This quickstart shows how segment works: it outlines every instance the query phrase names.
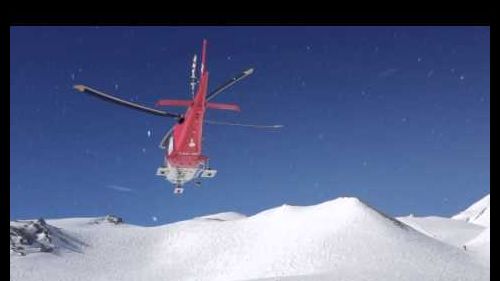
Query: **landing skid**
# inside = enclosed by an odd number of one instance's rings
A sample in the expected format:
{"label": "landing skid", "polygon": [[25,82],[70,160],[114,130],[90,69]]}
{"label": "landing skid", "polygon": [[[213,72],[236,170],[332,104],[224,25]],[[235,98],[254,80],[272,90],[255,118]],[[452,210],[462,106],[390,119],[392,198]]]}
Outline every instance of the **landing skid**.
{"label": "landing skid", "polygon": [[217,170],[212,169],[208,168],[203,170],[202,171],[200,175],[200,177],[205,178],[212,178],[216,176],[217,172]]}

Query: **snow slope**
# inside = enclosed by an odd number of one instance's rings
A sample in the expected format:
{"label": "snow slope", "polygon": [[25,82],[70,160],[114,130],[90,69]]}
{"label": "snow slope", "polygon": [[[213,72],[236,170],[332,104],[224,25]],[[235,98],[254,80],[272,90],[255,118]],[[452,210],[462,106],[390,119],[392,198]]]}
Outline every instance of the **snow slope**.
{"label": "snow slope", "polygon": [[474,223],[470,223],[463,221],[440,217],[400,217],[399,220],[411,226],[415,229],[428,236],[458,248],[466,250],[471,255],[480,263],[489,268],[490,254],[490,250],[489,229]]}
{"label": "snow slope", "polygon": [[489,264],[490,258],[490,227],[487,227],[486,229],[481,232],[481,234],[466,243],[467,251],[469,251],[476,256],[479,260],[483,262],[485,266],[489,267],[491,265]]}
{"label": "snow slope", "polygon": [[490,227],[490,193],[480,200],[470,206],[470,207],[456,215],[452,217],[453,219],[460,220],[481,225],[486,227]]}
{"label": "snow slope", "polygon": [[278,280],[327,280],[489,280],[489,268],[475,256],[459,248],[433,238],[420,232],[396,219],[386,216],[355,198],[340,198],[317,205],[302,207],[284,205],[247,217],[234,213],[223,213],[156,227],[141,227],[91,218],[47,220],[49,225],[74,241],[79,241],[77,249],[57,245],[51,253],[41,252],[21,256],[11,253],[11,280],[229,280]]}
{"label": "snow slope", "polygon": [[432,216],[430,217],[414,217],[409,216],[405,217],[398,217],[399,220],[419,231],[424,234],[446,243],[460,248],[465,244],[480,234],[485,228],[479,225],[465,222],[466,221],[455,220],[448,218]]}

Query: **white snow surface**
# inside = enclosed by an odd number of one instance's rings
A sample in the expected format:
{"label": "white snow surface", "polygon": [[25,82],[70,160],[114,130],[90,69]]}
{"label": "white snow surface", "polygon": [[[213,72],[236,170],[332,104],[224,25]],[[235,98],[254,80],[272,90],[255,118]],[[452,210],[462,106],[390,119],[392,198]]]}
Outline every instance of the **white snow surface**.
{"label": "white snow surface", "polygon": [[[11,253],[10,262],[10,280],[125,280],[351,280],[406,280],[411,281],[434,280],[490,280],[489,256],[477,255],[454,245],[447,231],[456,231],[461,241],[478,230],[442,221],[442,230],[425,223],[419,223],[421,229],[427,229],[425,234],[396,219],[387,216],[354,198],[339,198],[316,205],[303,207],[285,205],[258,213],[249,217],[231,212],[212,215],[155,227],[144,227],[112,222],[98,218],[77,218],[46,220],[46,224],[59,231],[55,234],[71,242],[72,248],[57,244],[59,240],[54,239],[55,251],[33,253],[23,256]],[[478,242],[472,238],[468,247],[484,246],[486,234],[479,231]],[[431,237],[430,232],[440,237]],[[489,231],[487,245],[489,251]],[[460,233],[464,228],[467,234]]]}
{"label": "white snow surface", "polygon": [[467,246],[468,251],[472,252],[480,260],[487,266],[489,267],[490,255],[490,227],[487,227],[486,229],[482,231],[480,235],[479,235],[475,238],[469,241],[466,246]]}
{"label": "white snow surface", "polygon": [[470,206],[470,207],[456,215],[452,217],[453,219],[460,220],[477,224],[487,227],[491,226],[490,225],[490,193],[480,200]]}

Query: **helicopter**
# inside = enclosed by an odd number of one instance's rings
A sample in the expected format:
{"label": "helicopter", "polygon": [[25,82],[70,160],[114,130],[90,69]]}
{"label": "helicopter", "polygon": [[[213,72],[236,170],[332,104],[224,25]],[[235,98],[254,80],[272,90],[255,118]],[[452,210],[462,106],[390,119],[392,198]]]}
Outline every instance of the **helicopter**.
{"label": "helicopter", "polygon": [[261,129],[279,129],[284,125],[261,125],[211,121],[205,119],[205,113],[207,109],[226,110],[240,112],[240,107],[235,104],[220,103],[212,102],[213,99],[236,83],[254,73],[254,68],[248,68],[213,90],[208,92],[209,73],[206,66],[206,58],[207,40],[204,39],[202,45],[201,65],[199,71],[199,80],[197,76],[197,54],[194,55],[191,68],[190,85],[192,99],[186,100],[162,99],[157,101],[156,106],[174,106],[187,108],[184,114],[173,113],[149,107],[120,98],[81,84],[76,85],[72,87],[79,92],[88,94],[106,101],[153,115],[175,119],[176,123],[167,132],[161,140],[159,147],[165,151],[164,164],[157,169],[156,175],[163,177],[174,185],[173,194],[182,194],[186,183],[194,180],[196,185],[200,186],[202,178],[214,178],[218,171],[208,166],[208,157],[202,154],[203,123],[239,126]]}

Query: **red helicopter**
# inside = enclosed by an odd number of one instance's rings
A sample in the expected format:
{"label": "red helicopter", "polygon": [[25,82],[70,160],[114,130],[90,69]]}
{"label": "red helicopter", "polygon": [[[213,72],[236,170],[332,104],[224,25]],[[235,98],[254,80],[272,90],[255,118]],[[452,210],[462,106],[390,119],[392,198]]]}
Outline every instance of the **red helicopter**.
{"label": "red helicopter", "polygon": [[254,128],[269,129],[280,129],[283,125],[258,125],[211,121],[204,119],[206,109],[240,111],[239,106],[235,104],[215,103],[211,101],[218,95],[239,81],[252,74],[254,70],[250,68],[237,75],[214,90],[207,94],[209,74],[206,67],[206,53],[207,41],[203,40],[202,54],[199,81],[196,76],[197,58],[196,53],[193,58],[190,80],[190,84],[192,96],[192,100],[180,100],[162,99],[157,102],[155,106],[176,106],[187,107],[185,114],[177,114],[151,108],[110,95],[84,85],[75,85],[74,89],[83,92],[110,102],[155,115],[177,119],[177,123],[164,135],[159,147],[165,150],[164,165],[158,168],[156,175],[163,177],[174,185],[174,194],[183,194],[183,185],[192,180],[199,186],[201,178],[214,178],[218,171],[208,167],[208,157],[202,155],[202,136],[204,123],[241,126]]}

